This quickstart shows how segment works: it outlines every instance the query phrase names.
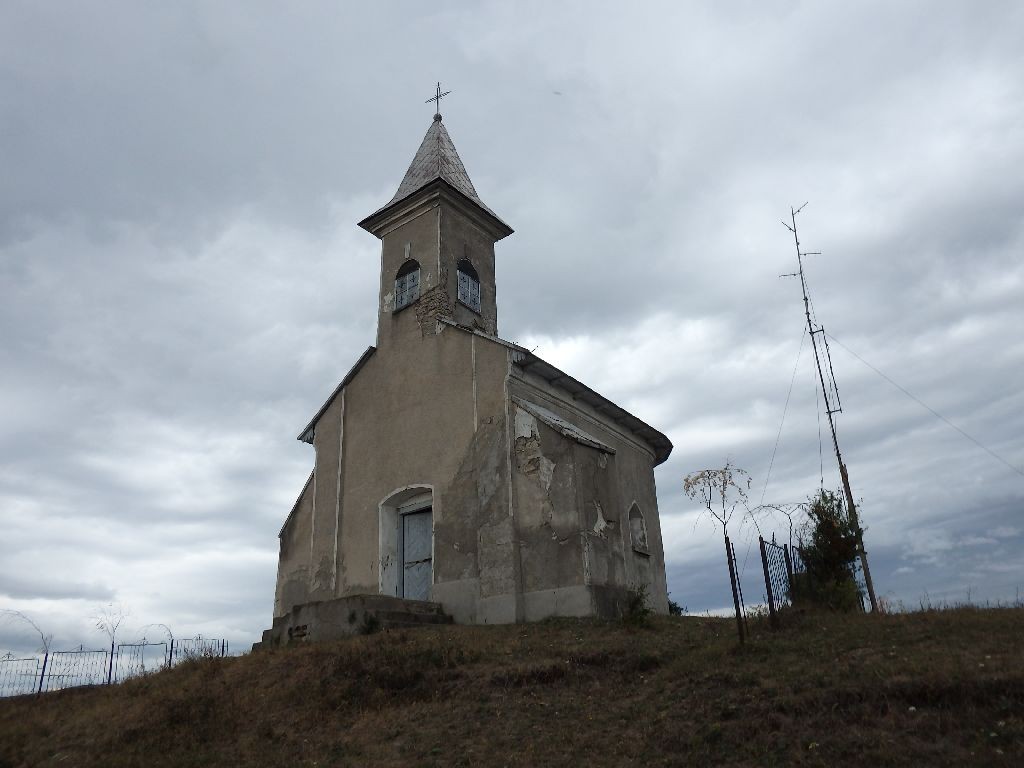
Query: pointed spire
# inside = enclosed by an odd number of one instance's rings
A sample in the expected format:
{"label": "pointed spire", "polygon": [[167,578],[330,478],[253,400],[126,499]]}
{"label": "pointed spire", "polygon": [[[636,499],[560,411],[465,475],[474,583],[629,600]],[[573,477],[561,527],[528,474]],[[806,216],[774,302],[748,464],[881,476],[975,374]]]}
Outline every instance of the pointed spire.
{"label": "pointed spire", "polygon": [[494,213],[480,198],[465,168],[443,123],[440,113],[436,113],[430,126],[404,177],[395,194],[389,202],[358,224],[372,233],[376,225],[389,209],[423,189],[440,181],[470,200],[492,219],[501,238],[510,234],[514,231]]}
{"label": "pointed spire", "polygon": [[445,127],[440,114],[435,114],[432,123],[425,136],[396,193],[385,208],[411,195],[431,182],[441,178],[490,213],[495,215],[480,199]]}

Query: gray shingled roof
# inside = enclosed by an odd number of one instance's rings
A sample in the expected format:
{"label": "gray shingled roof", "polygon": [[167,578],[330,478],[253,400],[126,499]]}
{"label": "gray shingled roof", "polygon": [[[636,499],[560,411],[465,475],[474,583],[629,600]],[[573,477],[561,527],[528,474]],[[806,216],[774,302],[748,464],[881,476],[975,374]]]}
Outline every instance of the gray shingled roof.
{"label": "gray shingled roof", "polygon": [[472,200],[493,216],[498,217],[480,199],[470,178],[439,115],[435,115],[434,119],[423,140],[394,197],[381,210],[385,209],[397,202],[404,199],[437,179],[441,179]]}

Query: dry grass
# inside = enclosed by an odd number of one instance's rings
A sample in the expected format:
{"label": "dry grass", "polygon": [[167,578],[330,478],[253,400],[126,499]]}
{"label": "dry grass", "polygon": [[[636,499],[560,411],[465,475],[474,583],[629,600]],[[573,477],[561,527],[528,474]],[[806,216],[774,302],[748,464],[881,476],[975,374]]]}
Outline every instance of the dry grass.
{"label": "dry grass", "polygon": [[887,616],[792,615],[777,634],[758,624],[748,647],[737,648],[729,619],[659,618],[646,628],[573,620],[504,627],[446,627],[391,633],[226,659],[201,659],[124,685],[0,701],[0,768],[26,765],[121,766],[291,765],[600,766],[720,764],[747,765],[1024,765],[1024,609],[958,610]]}

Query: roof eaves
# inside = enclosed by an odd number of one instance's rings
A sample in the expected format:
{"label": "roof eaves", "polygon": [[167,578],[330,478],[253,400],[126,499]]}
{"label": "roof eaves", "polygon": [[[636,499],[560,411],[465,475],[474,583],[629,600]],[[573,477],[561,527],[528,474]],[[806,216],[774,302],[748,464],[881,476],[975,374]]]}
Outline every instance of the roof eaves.
{"label": "roof eaves", "polygon": [[529,354],[528,350],[512,342],[502,339],[499,337],[459,323],[449,318],[441,316],[436,319],[443,324],[480,337],[521,354]]}
{"label": "roof eaves", "polygon": [[599,440],[575,424],[538,404],[513,395],[513,402],[557,432],[581,444],[612,455],[616,453],[615,449]]}
{"label": "roof eaves", "polygon": [[530,352],[523,350],[520,358],[514,363],[524,370],[528,368],[555,386],[567,392],[575,399],[583,401],[606,415],[613,421],[640,437],[655,450],[655,465],[663,463],[669,456],[674,447],[668,437],[656,429],[571,376]]}
{"label": "roof eaves", "polygon": [[513,229],[484,204],[480,200],[472,198],[442,177],[438,177],[400,198],[391,201],[357,223],[359,227],[375,235],[379,225],[388,219],[388,214],[398,207],[409,205],[438,192],[442,189],[465,205],[477,210],[494,231],[497,241],[514,233]]}
{"label": "roof eaves", "polygon": [[315,425],[331,404],[335,398],[355,376],[377,349],[373,346],[369,346],[359,358],[311,420],[296,438],[300,441],[312,444]]}

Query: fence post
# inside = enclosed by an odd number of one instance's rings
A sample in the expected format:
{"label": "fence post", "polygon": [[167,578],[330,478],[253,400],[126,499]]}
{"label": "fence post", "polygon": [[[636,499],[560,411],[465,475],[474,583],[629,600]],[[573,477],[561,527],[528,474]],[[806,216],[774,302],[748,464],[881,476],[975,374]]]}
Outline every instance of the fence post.
{"label": "fence post", "polygon": [[174,640],[173,635],[170,640],[170,643],[165,664],[165,668],[170,668],[172,664],[173,655],[174,649]]}
{"label": "fence post", "polygon": [[222,658],[225,654],[225,641],[223,638],[221,641],[220,655]]}
{"label": "fence post", "polygon": [[784,545],[783,548],[790,594],[789,597],[791,603],[792,601],[793,579],[793,568],[790,554],[789,545]]}
{"label": "fence post", "polygon": [[45,676],[48,660],[48,650],[44,652],[44,658],[41,671],[39,683],[37,690],[37,695],[41,694],[44,682]]}
{"label": "fence post", "polygon": [[113,666],[114,662],[115,642],[113,638],[112,639],[108,667],[107,685],[110,685],[112,681]]}
{"label": "fence post", "polygon": [[764,538],[759,535],[759,544],[765,581],[771,626],[774,628],[778,628],[778,620],[772,587],[768,562]]}
{"label": "fence post", "polygon": [[734,543],[730,542],[733,564],[736,574],[736,584],[739,597],[740,606],[743,623],[745,637],[749,638],[749,630],[748,617],[746,611],[745,600],[742,587],[742,581],[739,574],[738,564],[738,560],[736,555]]}
{"label": "fence post", "polygon": [[744,642],[744,631],[743,620],[741,612],[739,598],[733,553],[729,537],[725,535],[725,545],[729,570],[733,598],[736,617],[739,640],[741,644]]}

